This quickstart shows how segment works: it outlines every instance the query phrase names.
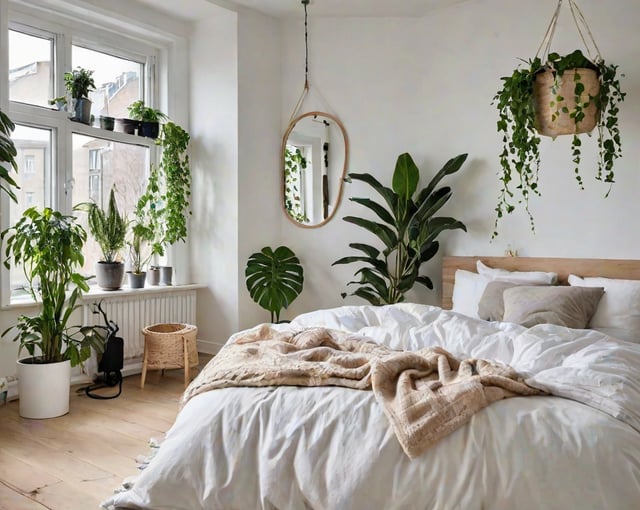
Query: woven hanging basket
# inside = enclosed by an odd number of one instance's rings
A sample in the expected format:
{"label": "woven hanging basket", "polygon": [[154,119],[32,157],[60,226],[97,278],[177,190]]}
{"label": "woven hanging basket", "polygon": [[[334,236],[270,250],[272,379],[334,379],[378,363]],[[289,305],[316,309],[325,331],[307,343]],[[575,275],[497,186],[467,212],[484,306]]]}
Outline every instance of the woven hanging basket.
{"label": "woven hanging basket", "polygon": [[[600,82],[598,73],[594,70],[585,68],[579,68],[572,70],[567,70],[559,77],[560,89],[554,92],[555,76],[554,72],[547,70],[539,73],[536,77],[533,89],[533,97],[536,128],[541,135],[553,137],[560,135],[587,133],[592,131],[598,123],[600,115],[600,111],[594,99],[598,97],[600,92]],[[579,99],[583,103],[589,101],[589,106],[584,109],[585,118],[578,123],[570,115],[575,109],[576,104],[575,91],[576,73],[585,88]],[[556,102],[556,96],[564,97],[564,101]],[[566,107],[568,112],[561,111]]]}

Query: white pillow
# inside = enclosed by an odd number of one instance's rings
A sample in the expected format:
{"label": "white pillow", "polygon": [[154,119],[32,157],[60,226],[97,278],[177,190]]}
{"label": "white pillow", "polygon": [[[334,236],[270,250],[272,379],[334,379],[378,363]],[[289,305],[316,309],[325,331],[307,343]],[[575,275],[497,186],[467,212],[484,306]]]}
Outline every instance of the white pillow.
{"label": "white pillow", "polygon": [[452,299],[452,310],[470,317],[479,318],[478,313],[478,305],[486,286],[490,280],[474,272],[458,269],[455,273],[455,278]]}
{"label": "white pillow", "polygon": [[589,327],[609,335],[623,340],[640,343],[640,281],[635,280],[612,279],[600,277],[592,277],[582,278],[573,274],[568,277],[569,285],[588,287],[603,287],[606,291],[599,303],[595,313],[591,319]]}
{"label": "white pillow", "polygon": [[557,273],[533,272],[513,272],[502,269],[491,268],[477,260],[477,273],[460,269],[456,270],[452,299],[453,303],[452,310],[470,317],[479,318],[478,311],[478,305],[488,283],[492,281],[501,281],[519,284],[542,285],[556,283]]}
{"label": "white pillow", "polygon": [[524,284],[528,283],[535,284],[552,285],[557,283],[557,273],[553,272],[549,272],[533,271],[529,272],[517,271],[509,271],[504,269],[488,267],[478,259],[476,266],[479,274],[488,278],[492,281],[506,281],[514,283],[520,283]]}

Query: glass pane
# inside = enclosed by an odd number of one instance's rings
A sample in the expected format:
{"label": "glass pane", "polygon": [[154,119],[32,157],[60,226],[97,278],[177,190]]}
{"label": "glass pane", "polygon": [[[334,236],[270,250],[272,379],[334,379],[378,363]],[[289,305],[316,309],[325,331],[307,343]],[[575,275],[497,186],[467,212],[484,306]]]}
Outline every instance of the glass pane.
{"label": "glass pane", "polygon": [[106,54],[78,46],[72,46],[72,58],[73,68],[80,67],[94,71],[93,76],[97,90],[90,94],[90,98],[93,102],[91,111],[97,121],[100,115],[124,118],[129,117],[127,108],[132,102],[144,98],[142,85],[144,64]]}
{"label": "glass pane", "polygon": [[[33,128],[17,124],[12,136],[17,150],[17,161],[19,170],[17,174],[13,176],[20,187],[16,192],[18,203],[10,202],[10,225],[15,224],[22,215],[23,211],[31,207],[35,206],[41,209],[50,202],[46,186],[47,178],[51,171],[52,158],[51,154],[52,140],[52,131],[48,129]],[[10,278],[12,290],[21,289],[26,283],[22,270],[11,267]]]}
{"label": "glass pane", "polygon": [[50,107],[47,101],[53,97],[53,70],[51,66],[53,50],[53,40],[10,30],[9,35],[9,78],[10,82],[9,95],[11,101],[21,102],[41,106]]}
{"label": "glass pane", "polygon": [[[149,165],[149,148],[145,147],[74,134],[72,139],[73,147],[73,176],[74,182],[71,202],[75,205],[83,202],[94,201],[101,207],[107,207],[111,188],[115,188],[119,211],[131,217],[139,196],[144,192]],[[84,270],[86,274],[95,274],[94,267],[95,263],[102,258],[100,249],[88,231],[88,240],[85,246],[85,263]],[[86,213],[77,212],[77,216],[83,227],[87,228]],[[127,254],[125,249],[121,259],[126,260]]]}

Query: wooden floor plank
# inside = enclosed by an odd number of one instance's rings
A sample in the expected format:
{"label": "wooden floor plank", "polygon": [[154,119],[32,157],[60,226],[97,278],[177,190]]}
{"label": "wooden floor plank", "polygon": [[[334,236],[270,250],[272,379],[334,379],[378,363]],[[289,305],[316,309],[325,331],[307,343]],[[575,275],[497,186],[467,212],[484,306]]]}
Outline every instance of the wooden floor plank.
{"label": "wooden floor plank", "polygon": [[0,483],[0,510],[46,510],[47,507],[14,490],[10,487],[1,482]]}
{"label": "wooden floor plank", "polygon": [[[144,389],[140,389],[140,375],[124,378],[122,395],[112,400],[97,400],[76,393],[73,387],[70,401],[70,413],[61,417],[45,420],[28,420],[19,417],[17,400],[0,407],[0,510],[84,510],[95,508],[119,486],[124,478],[137,474],[136,456],[148,454],[148,441],[152,438],[160,438],[172,425],[179,410],[179,401],[184,389],[182,370],[170,370],[162,374],[153,372],[149,374]],[[113,394],[114,388],[108,388],[103,392]],[[203,357],[201,363],[206,363],[210,357]]]}

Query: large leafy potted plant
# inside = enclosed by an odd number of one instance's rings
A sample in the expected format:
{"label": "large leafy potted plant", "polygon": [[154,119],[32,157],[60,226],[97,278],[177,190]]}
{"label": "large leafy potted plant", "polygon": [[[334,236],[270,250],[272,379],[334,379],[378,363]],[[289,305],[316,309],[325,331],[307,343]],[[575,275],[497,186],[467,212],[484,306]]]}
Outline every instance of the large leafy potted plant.
{"label": "large leafy potted plant", "polygon": [[[40,303],[40,313],[33,317],[21,314],[15,326],[17,333],[13,340],[20,342],[20,351],[25,348],[31,357],[18,360],[18,379],[20,415],[27,418],[47,418],[67,414],[69,407],[70,367],[83,363],[90,355],[92,347],[100,352],[103,346],[103,336],[99,327],[81,326],[70,326],[69,322],[83,292],[88,290],[86,279],[77,271],[84,263],[83,248],[87,232],[73,218],[47,208],[41,211],[31,207],[14,226],[2,232],[0,238],[6,242],[5,267],[22,268],[27,281],[30,294],[35,301]],[[9,328],[2,335],[9,333],[14,328]]]}
{"label": "large leafy potted plant", "polygon": [[145,105],[144,100],[137,100],[127,107],[131,119],[139,121],[139,135],[142,136],[157,139],[159,134],[160,126],[160,121],[168,120],[168,117],[161,111]]}
{"label": "large leafy potted plant", "polygon": [[0,188],[15,202],[17,202],[17,198],[12,188],[18,188],[17,184],[11,175],[12,171],[18,172],[18,167],[16,159],[17,155],[17,151],[14,143],[11,137],[11,134],[15,128],[14,124],[8,116],[0,110]]}
{"label": "large leafy potted plant", "polygon": [[252,254],[248,259],[245,271],[246,285],[253,300],[271,314],[271,322],[279,322],[282,309],[286,309],[297,297],[302,291],[304,281],[303,270],[299,260],[291,249],[285,246],[280,246],[274,250],[269,247],[265,247],[259,252]]}
{"label": "large leafy potted plant", "polygon": [[95,267],[98,286],[104,290],[116,290],[121,289],[124,275],[124,263],[118,259],[120,251],[124,248],[128,224],[124,215],[119,212],[115,196],[114,189],[111,189],[107,210],[103,209],[94,202],[79,203],[75,208],[87,212],[88,216],[88,228],[102,251],[103,259],[97,262]]}
{"label": "large leafy potted plant", "polygon": [[349,198],[354,202],[363,206],[375,214],[380,221],[354,216],[346,216],[343,220],[356,225],[376,236],[384,244],[382,249],[365,243],[350,243],[350,247],[362,253],[361,255],[343,257],[332,264],[365,264],[354,273],[360,280],[352,281],[346,285],[357,285],[357,289],[351,294],[360,297],[375,305],[392,304],[404,301],[406,294],[417,282],[432,290],[434,284],[428,276],[419,274],[421,266],[435,255],[439,248],[438,236],[445,230],[460,229],[466,231],[465,224],[453,218],[435,215],[452,197],[452,189],[447,186],[436,188],[443,178],[458,171],[468,157],[465,153],[449,160],[424,188],[418,190],[420,175],[418,168],[409,154],[405,153],[398,157],[392,179],[392,188],[386,187],[370,174],[348,173],[347,183],[357,179],[367,184],[383,198],[384,203],[377,202],[370,198]]}
{"label": "large leafy potted plant", "polygon": [[89,93],[96,89],[92,71],[77,66],[77,68],[64,74],[64,80],[66,88],[74,101],[72,107],[73,115],[71,119],[90,125],[91,123],[91,109],[92,103],[89,97]]}

